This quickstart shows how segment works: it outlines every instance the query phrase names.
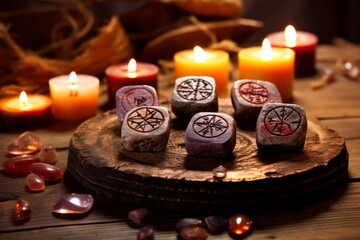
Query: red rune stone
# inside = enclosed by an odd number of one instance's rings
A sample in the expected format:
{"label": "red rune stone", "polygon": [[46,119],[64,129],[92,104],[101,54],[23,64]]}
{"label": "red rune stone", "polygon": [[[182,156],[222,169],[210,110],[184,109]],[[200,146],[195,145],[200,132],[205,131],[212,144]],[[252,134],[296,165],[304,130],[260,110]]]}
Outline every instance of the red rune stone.
{"label": "red rune stone", "polygon": [[29,219],[31,216],[31,207],[30,202],[24,199],[19,199],[16,203],[12,218],[12,221],[15,223],[19,223]]}
{"label": "red rune stone", "polygon": [[199,112],[218,112],[218,102],[216,90],[216,86],[214,78],[210,77],[202,76],[189,76],[176,79],[175,85],[173,90],[172,99],[171,105],[173,113],[177,116],[181,118],[185,118],[189,119],[195,114]]}
{"label": "red rune stone", "polygon": [[273,103],[269,103],[264,105],[259,115],[256,127],[256,142],[259,150],[291,151],[295,152],[299,152],[303,150],[305,142],[307,130],[307,118],[304,109],[300,106],[295,104]]}
{"label": "red rune stone", "polygon": [[123,146],[126,150],[130,151],[149,152],[159,152],[165,150],[168,142],[171,126],[171,119],[169,110],[167,108],[158,106],[146,106],[144,107],[137,107],[128,112],[125,117],[124,121],[122,125],[121,135]]}
{"label": "red rune stone", "polygon": [[276,86],[272,83],[266,81],[256,80],[239,80],[234,82],[231,91],[231,96],[232,104],[235,110],[235,114],[241,119],[246,120],[253,120],[255,122],[264,104],[269,103],[281,103],[282,101],[281,96]]}
{"label": "red rune stone", "polygon": [[55,166],[49,164],[43,163],[35,163],[30,166],[30,171],[35,174],[42,178],[45,182],[51,181],[55,181],[61,179],[63,175],[63,171],[59,168]]}
{"label": "red rune stone", "polygon": [[252,228],[252,222],[249,218],[244,215],[240,214],[237,214],[229,218],[228,223],[229,234],[235,237],[243,237],[247,235],[251,232]]}
{"label": "red rune stone", "polygon": [[39,151],[42,145],[42,142],[39,135],[37,133],[29,131],[27,131],[23,133],[18,137],[11,143],[8,145],[7,150],[10,154],[15,155],[19,155],[30,154]]}
{"label": "red rune stone", "polygon": [[29,174],[30,172],[30,166],[35,163],[39,162],[39,161],[38,157],[30,155],[24,155],[22,156],[18,156],[11,158],[7,160],[3,163],[4,172],[8,175],[12,177],[23,177]]}
{"label": "red rune stone", "polygon": [[133,85],[129,86],[125,86],[119,89],[116,93],[116,109],[118,117],[120,123],[122,123],[127,112],[136,107],[145,106],[158,106],[158,99],[156,91],[154,87],[147,85]]}
{"label": "red rune stone", "polygon": [[47,146],[43,146],[40,151],[39,156],[39,160],[42,162],[50,164],[55,164],[58,160],[58,155],[54,146],[49,145]]}
{"label": "red rune stone", "polygon": [[30,173],[26,178],[26,182],[28,189],[32,192],[39,192],[44,190],[45,188],[45,183],[43,179],[37,175],[32,173]]}
{"label": "red rune stone", "polygon": [[181,239],[186,240],[203,240],[207,239],[208,235],[208,234],[204,228],[196,226],[189,226],[191,227],[186,227],[181,229],[180,233]]}
{"label": "red rune stone", "polygon": [[140,208],[132,211],[128,213],[128,218],[134,222],[135,223],[140,225],[149,213],[148,209],[144,208]]}
{"label": "red rune stone", "polygon": [[231,155],[236,143],[236,127],[235,120],[229,115],[224,113],[208,112],[202,112],[194,115],[190,121],[187,127],[185,135],[185,147],[189,155],[212,157],[223,157]]}
{"label": "red rune stone", "polygon": [[53,208],[53,213],[55,213],[61,215],[84,215],[89,212],[89,211],[92,207],[94,201],[92,196],[88,194],[84,194],[72,193],[73,194],[64,195],[56,204]]}

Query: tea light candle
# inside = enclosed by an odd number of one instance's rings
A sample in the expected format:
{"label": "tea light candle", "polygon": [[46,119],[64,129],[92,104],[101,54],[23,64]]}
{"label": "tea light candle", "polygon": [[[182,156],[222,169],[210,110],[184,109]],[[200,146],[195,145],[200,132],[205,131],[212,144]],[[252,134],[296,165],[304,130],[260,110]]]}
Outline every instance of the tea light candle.
{"label": "tea light candle", "polygon": [[272,48],[268,39],[264,39],[262,47],[253,47],[242,49],[238,55],[239,79],[254,79],[272,82],[276,85],[284,102],[289,102],[292,98],[292,94],[294,75],[294,62],[295,54],[293,50],[286,48]]}
{"label": "tea light candle", "polygon": [[137,63],[135,59],[131,59],[128,64],[121,64],[109,66],[105,71],[107,81],[108,89],[109,104],[112,106],[115,106],[115,95],[118,89],[124,86],[133,85],[149,85],[157,89],[157,78],[159,70],[157,66],[147,63]]}
{"label": "tea light candle", "polygon": [[296,76],[307,76],[315,73],[315,52],[318,40],[317,36],[311,33],[302,31],[296,31],[294,27],[289,25],[284,29],[286,30],[269,34],[267,37],[270,41],[272,46],[277,47],[290,48],[295,51],[295,72]]}
{"label": "tea light candle", "polygon": [[99,81],[99,79],[93,76],[87,75],[78,75],[77,76],[75,72],[71,72],[69,76],[65,75],[55,77],[49,80],[50,94],[53,102],[52,109],[52,113],[54,118],[62,120],[72,120],[76,121],[80,120],[84,120],[91,117],[95,115],[98,109]]}
{"label": "tea light candle", "polygon": [[21,129],[32,128],[40,126],[49,123],[50,118],[51,102],[50,98],[46,96],[42,95],[28,95],[23,90],[20,95],[16,97],[12,97],[6,98],[0,100],[0,123],[1,127],[8,128],[17,128]]}
{"label": "tea light candle", "polygon": [[176,53],[174,57],[175,79],[182,77],[189,76],[207,76],[215,78],[217,93],[219,97],[228,97],[229,66],[229,55],[227,52],[220,50],[203,50],[201,47],[197,46],[192,50],[184,50]]}

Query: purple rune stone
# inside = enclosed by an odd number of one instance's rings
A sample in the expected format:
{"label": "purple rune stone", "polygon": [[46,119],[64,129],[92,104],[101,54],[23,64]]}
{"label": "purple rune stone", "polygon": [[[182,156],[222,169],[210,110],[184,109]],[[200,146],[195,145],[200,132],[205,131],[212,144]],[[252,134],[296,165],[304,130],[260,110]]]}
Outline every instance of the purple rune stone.
{"label": "purple rune stone", "polygon": [[205,222],[208,230],[210,233],[215,235],[223,233],[226,230],[227,226],[227,220],[224,218],[220,216],[209,216],[204,219]]}
{"label": "purple rune stone", "polygon": [[227,114],[223,113],[206,112],[202,112],[194,115],[190,121],[187,127],[185,135],[185,147],[189,155],[201,156],[210,157],[223,157],[231,155],[236,143],[236,126],[235,121],[232,117]]}
{"label": "purple rune stone", "polygon": [[140,225],[149,213],[148,209],[144,208],[140,208],[132,211],[128,213],[128,218],[134,222],[135,223]]}
{"label": "purple rune stone", "polygon": [[165,150],[168,142],[171,126],[171,119],[169,110],[167,108],[158,106],[145,106],[143,107],[138,107],[133,109],[126,114],[124,121],[122,125],[121,135],[123,146],[126,150],[130,151],[149,152],[159,152]]}
{"label": "purple rune stone", "polygon": [[193,115],[199,112],[218,112],[218,102],[216,90],[216,86],[214,78],[210,77],[202,76],[188,76],[176,79],[175,85],[173,90],[171,106],[173,112],[177,117],[190,119]]}
{"label": "purple rune stone", "polygon": [[59,200],[53,208],[53,213],[55,213],[61,215],[83,215],[89,212],[93,205],[93,198],[92,196],[88,194],[83,194],[73,193],[64,196]]}
{"label": "purple rune stone", "polygon": [[203,224],[202,220],[195,218],[183,218],[177,222],[175,227],[176,231],[177,232],[179,233],[183,228],[197,226],[201,226]]}
{"label": "purple rune stone", "polygon": [[145,226],[141,228],[140,229],[137,235],[137,240],[154,240],[155,238],[154,230],[153,228],[148,226]]}
{"label": "purple rune stone", "polygon": [[208,234],[204,228],[196,226],[192,226],[190,227],[186,227],[182,229],[181,229],[180,233],[181,239],[186,240],[203,240],[207,239],[208,235]]}
{"label": "purple rune stone", "polygon": [[281,96],[276,86],[272,83],[266,81],[256,80],[238,80],[234,82],[231,91],[231,97],[233,108],[234,106],[236,116],[240,119],[247,120],[253,120],[255,122],[264,104],[269,103],[281,103],[282,101]]}
{"label": "purple rune stone", "polygon": [[154,87],[147,85],[133,85],[131,86],[125,86],[119,89],[116,93],[116,109],[118,117],[120,123],[122,123],[124,119],[127,112],[136,107],[143,106],[158,106],[158,100],[156,91]]}
{"label": "purple rune stone", "polygon": [[304,109],[300,106],[295,104],[273,103],[269,103],[264,105],[258,117],[256,128],[256,142],[259,150],[270,150],[292,152],[299,152],[303,150],[305,142],[307,130],[307,118]]}
{"label": "purple rune stone", "polygon": [[39,135],[37,133],[29,131],[27,131],[23,133],[12,142],[8,145],[7,150],[10,154],[15,155],[21,155],[30,154],[39,151],[42,146],[42,142]]}

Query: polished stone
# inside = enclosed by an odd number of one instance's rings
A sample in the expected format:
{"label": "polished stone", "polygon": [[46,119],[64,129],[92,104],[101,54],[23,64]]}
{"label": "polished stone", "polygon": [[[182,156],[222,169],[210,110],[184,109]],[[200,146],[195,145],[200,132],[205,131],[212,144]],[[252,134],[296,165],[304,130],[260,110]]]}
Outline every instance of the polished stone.
{"label": "polished stone", "polygon": [[230,235],[231,235],[237,238],[240,237],[244,237],[251,233],[252,229],[252,221],[246,216],[242,214],[237,214],[229,218],[228,223],[228,228]]}
{"label": "polished stone", "polygon": [[8,145],[7,150],[9,154],[16,155],[21,155],[34,153],[40,150],[42,146],[42,142],[39,135],[37,133],[29,131],[26,131],[19,136]]}
{"label": "polished stone", "polygon": [[185,135],[185,147],[189,155],[199,156],[206,157],[212,157],[216,158],[229,156],[231,155],[236,143],[236,124],[234,119],[229,115],[224,113],[208,112],[202,112],[194,115],[190,121],[187,127]]}
{"label": "polished stone", "polygon": [[56,150],[55,147],[54,147],[50,145],[46,145],[48,146],[43,146],[40,151],[39,156],[39,160],[42,162],[50,164],[55,164],[58,160],[58,155]]}
{"label": "polished stone", "polygon": [[45,188],[45,183],[43,179],[37,175],[32,173],[30,173],[30,174],[26,176],[26,184],[28,188],[29,191],[34,192],[39,192],[44,190]]}
{"label": "polished stone", "polygon": [[174,114],[179,117],[189,119],[195,114],[199,112],[218,112],[218,102],[216,90],[216,86],[214,78],[210,77],[202,76],[188,76],[176,79],[175,85],[173,90],[171,106]]}
{"label": "polished stone", "polygon": [[181,229],[180,233],[181,239],[186,240],[204,240],[208,238],[208,234],[206,230],[204,228],[196,226],[189,226],[191,227],[186,227]]}
{"label": "polished stone", "polygon": [[231,89],[231,96],[232,104],[234,108],[236,116],[241,120],[251,120],[255,123],[258,116],[264,104],[269,103],[281,103],[282,101],[281,96],[277,88],[273,83],[265,81],[257,80],[250,80],[239,80],[235,81]]}
{"label": "polished stone", "polygon": [[145,106],[158,106],[158,99],[156,91],[154,87],[147,85],[132,85],[130,86],[125,86],[119,89],[116,93],[116,110],[118,117],[119,122],[122,123],[124,119],[127,112],[136,107]]}
{"label": "polished stone", "polygon": [[41,177],[45,182],[52,181],[56,181],[61,179],[63,175],[63,171],[59,168],[55,166],[49,164],[43,163],[35,163],[31,165],[30,168],[31,173],[33,173]]}
{"label": "polished stone", "polygon": [[210,217],[205,217],[204,221],[205,221],[207,228],[209,232],[210,233],[214,235],[220,234],[224,232],[226,230],[227,226],[227,220],[224,218],[220,216],[208,216]]}
{"label": "polished stone", "polygon": [[144,208],[139,208],[141,209],[136,209],[128,213],[128,218],[134,222],[134,223],[139,224],[139,225],[143,223],[143,221],[149,213],[148,209]]}
{"label": "polished stone", "polygon": [[92,196],[88,194],[85,194],[73,193],[64,196],[59,200],[53,208],[53,213],[59,214],[62,215],[84,215],[89,212],[93,205],[94,200]]}
{"label": "polished stone", "polygon": [[259,115],[256,127],[256,142],[259,150],[293,152],[300,152],[303,150],[306,138],[307,128],[307,118],[304,109],[300,106],[295,104],[275,103],[269,103],[264,105]]}
{"label": "polished stone", "polygon": [[148,226],[145,226],[141,228],[140,229],[138,232],[137,236],[137,240],[154,240],[155,238],[154,229],[152,227]]}
{"label": "polished stone", "polygon": [[168,141],[170,133],[171,125],[171,118],[169,110],[167,108],[158,106],[153,106],[151,107],[147,106],[145,107],[138,107],[133,109],[126,114],[124,121],[122,125],[121,135],[123,146],[126,150],[130,151],[149,152],[159,152],[164,150],[167,146]]}
{"label": "polished stone", "polygon": [[38,163],[39,161],[38,157],[31,155],[25,155],[21,156],[17,156],[9,159],[4,162],[3,165],[4,170],[5,174],[10,176],[13,177],[22,177],[27,176],[30,172],[30,166],[35,163]]}
{"label": "polished stone", "polygon": [[175,228],[178,233],[180,232],[182,228],[194,226],[201,226],[203,223],[203,221],[199,219],[195,218],[184,218],[180,220],[176,223],[176,224]]}
{"label": "polished stone", "polygon": [[13,213],[12,218],[13,223],[18,224],[23,222],[27,220],[31,217],[31,213],[32,213],[30,202],[24,199],[18,199],[16,203],[15,204],[15,208]]}
{"label": "polished stone", "polygon": [[220,180],[224,179],[225,178],[226,178],[227,173],[227,169],[221,165],[219,165],[219,166],[213,169],[212,172],[213,170],[213,175],[215,179]]}

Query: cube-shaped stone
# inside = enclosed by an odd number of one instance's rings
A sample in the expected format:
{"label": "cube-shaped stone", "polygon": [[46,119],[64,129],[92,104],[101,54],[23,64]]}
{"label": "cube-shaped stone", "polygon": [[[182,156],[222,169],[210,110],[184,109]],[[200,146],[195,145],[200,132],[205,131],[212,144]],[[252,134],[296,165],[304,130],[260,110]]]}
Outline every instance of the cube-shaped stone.
{"label": "cube-shaped stone", "polygon": [[268,103],[263,106],[258,118],[256,128],[256,142],[259,150],[279,151],[294,152],[300,152],[303,150],[305,142],[307,130],[307,118],[304,109],[300,106],[295,104],[275,103]]}
{"label": "cube-shaped stone", "polygon": [[126,150],[130,151],[149,152],[159,152],[165,150],[168,142],[171,126],[171,119],[169,110],[167,108],[158,106],[145,106],[134,108],[126,113],[122,126],[121,135],[123,146]]}
{"label": "cube-shaped stone", "polygon": [[236,116],[240,119],[247,120],[254,120],[254,124],[264,104],[269,103],[281,103],[282,101],[281,96],[277,88],[273,83],[265,81],[257,80],[247,80],[239,80],[235,81],[232,87],[231,92],[231,97],[233,108],[234,106]]}
{"label": "cube-shaped stone", "polygon": [[125,86],[119,89],[116,93],[116,109],[119,121],[121,123],[123,122],[125,115],[128,111],[136,107],[143,106],[158,106],[158,100],[156,90],[152,86],[146,85],[133,85],[131,86]]}
{"label": "cube-shaped stone", "polygon": [[216,86],[214,78],[205,76],[189,76],[176,79],[175,85],[173,91],[171,104],[173,113],[177,116],[181,118],[185,118],[189,119],[195,114],[199,112],[218,112],[218,102],[216,90]]}
{"label": "cube-shaped stone", "polygon": [[231,155],[236,143],[236,124],[234,119],[229,115],[224,113],[210,112],[201,112],[194,115],[190,121],[187,127],[185,135],[185,147],[189,155],[201,156],[208,157],[223,157]]}

